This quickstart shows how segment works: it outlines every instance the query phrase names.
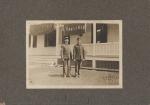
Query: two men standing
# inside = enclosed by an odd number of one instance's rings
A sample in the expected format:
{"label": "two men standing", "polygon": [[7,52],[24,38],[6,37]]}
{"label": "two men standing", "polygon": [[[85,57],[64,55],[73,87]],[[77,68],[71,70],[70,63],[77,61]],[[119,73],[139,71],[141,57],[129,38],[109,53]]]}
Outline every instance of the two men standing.
{"label": "two men standing", "polygon": [[79,76],[77,77],[79,77],[80,73],[80,69],[82,61],[86,60],[85,59],[85,51],[83,46],[81,44],[79,36],[77,39],[77,44],[74,45],[73,50],[73,57],[72,55],[71,48],[70,50],[69,43],[68,44],[69,40],[68,38],[65,39],[65,43],[66,44],[62,45],[61,50],[61,56],[63,63],[63,76],[66,77],[66,76],[70,77],[71,75],[71,59],[72,61],[72,58],[75,63],[75,77]]}

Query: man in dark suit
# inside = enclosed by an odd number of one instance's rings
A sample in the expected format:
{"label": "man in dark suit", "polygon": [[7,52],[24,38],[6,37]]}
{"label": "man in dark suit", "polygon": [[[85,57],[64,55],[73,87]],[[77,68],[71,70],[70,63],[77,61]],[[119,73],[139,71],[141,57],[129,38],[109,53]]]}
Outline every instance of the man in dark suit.
{"label": "man in dark suit", "polygon": [[79,77],[80,73],[80,69],[82,61],[86,60],[85,59],[85,52],[84,48],[81,44],[80,38],[78,36],[77,40],[77,44],[74,45],[73,52],[73,58],[75,62],[75,77],[79,76],[77,77]]}
{"label": "man in dark suit", "polygon": [[70,72],[71,68],[71,63],[72,55],[69,44],[69,40],[66,36],[65,40],[65,44],[61,46],[61,58],[63,62],[63,76],[66,77],[66,76],[69,77],[71,76]]}

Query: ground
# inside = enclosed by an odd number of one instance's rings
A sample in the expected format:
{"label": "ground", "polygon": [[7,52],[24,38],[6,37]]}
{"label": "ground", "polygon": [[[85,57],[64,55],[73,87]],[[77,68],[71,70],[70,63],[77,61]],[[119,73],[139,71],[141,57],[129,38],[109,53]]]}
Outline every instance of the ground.
{"label": "ground", "polygon": [[95,86],[110,85],[118,85],[119,79],[118,80],[119,74],[119,72],[101,71],[81,69],[80,75],[79,79],[78,77],[74,77],[74,68],[71,69],[71,73],[72,75],[73,76],[64,78],[62,74],[63,71],[61,67],[50,66],[45,64],[31,64],[33,65],[29,65],[28,73],[29,75],[28,81],[30,86],[47,86],[49,87],[53,85],[54,86],[63,86],[61,85],[70,86],[87,86],[91,85]]}

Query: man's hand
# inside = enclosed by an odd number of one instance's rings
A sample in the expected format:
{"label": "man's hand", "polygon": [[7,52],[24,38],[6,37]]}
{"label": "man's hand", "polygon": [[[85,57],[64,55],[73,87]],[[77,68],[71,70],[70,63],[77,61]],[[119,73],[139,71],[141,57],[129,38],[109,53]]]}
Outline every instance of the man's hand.
{"label": "man's hand", "polygon": [[64,59],[61,60],[64,61]]}
{"label": "man's hand", "polygon": [[85,59],[82,59],[82,61],[85,61]]}

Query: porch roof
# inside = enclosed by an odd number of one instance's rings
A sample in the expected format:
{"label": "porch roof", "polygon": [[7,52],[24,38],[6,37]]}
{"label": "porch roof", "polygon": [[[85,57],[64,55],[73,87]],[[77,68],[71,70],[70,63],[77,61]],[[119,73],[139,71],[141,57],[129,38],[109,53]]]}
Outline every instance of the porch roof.
{"label": "porch roof", "polygon": [[54,24],[47,23],[45,24],[31,25],[30,28],[30,34],[33,35],[40,35],[44,34],[49,33],[55,30]]}

